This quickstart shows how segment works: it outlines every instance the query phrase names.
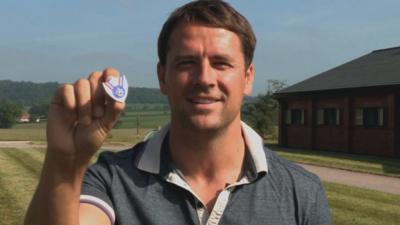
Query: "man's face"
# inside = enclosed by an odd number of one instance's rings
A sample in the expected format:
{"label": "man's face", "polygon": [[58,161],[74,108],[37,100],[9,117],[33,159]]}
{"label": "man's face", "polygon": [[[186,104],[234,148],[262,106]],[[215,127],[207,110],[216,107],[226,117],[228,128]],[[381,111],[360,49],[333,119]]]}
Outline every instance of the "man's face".
{"label": "man's face", "polygon": [[251,93],[253,78],[253,64],[246,69],[244,58],[239,38],[235,33],[222,28],[218,28],[210,27],[199,24],[182,24],[176,28],[172,33],[169,40],[169,50],[166,58],[166,62],[165,66],[158,64],[158,75],[161,91],[168,96],[170,104],[172,116],[171,117],[172,123],[179,123],[183,127],[206,131],[226,127],[234,121],[240,121],[240,109],[243,97]]}

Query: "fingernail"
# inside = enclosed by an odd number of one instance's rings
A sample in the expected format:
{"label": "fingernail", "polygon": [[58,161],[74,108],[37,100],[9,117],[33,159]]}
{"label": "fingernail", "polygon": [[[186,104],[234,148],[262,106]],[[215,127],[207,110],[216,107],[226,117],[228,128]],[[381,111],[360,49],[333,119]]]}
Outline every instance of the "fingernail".
{"label": "fingernail", "polygon": [[100,118],[98,117],[102,117],[104,113],[104,111],[103,107],[99,106],[96,106],[94,109],[94,116]]}

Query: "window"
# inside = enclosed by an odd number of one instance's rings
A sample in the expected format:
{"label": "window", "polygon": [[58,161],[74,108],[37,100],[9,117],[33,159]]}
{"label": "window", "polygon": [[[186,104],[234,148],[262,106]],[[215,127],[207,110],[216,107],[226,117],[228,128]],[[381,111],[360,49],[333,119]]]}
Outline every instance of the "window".
{"label": "window", "polygon": [[362,126],[363,124],[363,109],[356,109],[355,112],[355,124],[359,126]]}
{"label": "window", "polygon": [[289,109],[291,110],[286,110],[285,115],[285,123],[288,125],[304,125],[304,109]]}
{"label": "window", "polygon": [[317,112],[317,125],[324,125],[335,126],[340,124],[340,109],[336,108],[326,108],[324,109],[318,109]]}
{"label": "window", "polygon": [[292,122],[291,117],[291,110],[286,110],[285,113],[285,123],[286,125],[290,125],[292,123],[291,120]]}
{"label": "window", "polygon": [[376,127],[383,126],[384,115],[384,111],[383,108],[377,107],[369,107],[367,108],[362,108],[356,109],[355,114],[355,124],[360,126],[371,127]]}

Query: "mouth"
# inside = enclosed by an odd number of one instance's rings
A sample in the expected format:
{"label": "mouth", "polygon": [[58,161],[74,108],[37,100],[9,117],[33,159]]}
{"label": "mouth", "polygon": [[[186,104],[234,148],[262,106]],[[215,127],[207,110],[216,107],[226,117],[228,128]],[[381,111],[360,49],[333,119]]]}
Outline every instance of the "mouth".
{"label": "mouth", "polygon": [[206,110],[206,109],[208,110],[212,108],[218,103],[222,101],[222,98],[221,98],[214,96],[198,95],[194,95],[196,96],[188,96],[187,101],[193,106],[198,109]]}
{"label": "mouth", "polygon": [[189,98],[188,101],[195,104],[211,104],[215,103],[219,101],[218,99],[208,98]]}

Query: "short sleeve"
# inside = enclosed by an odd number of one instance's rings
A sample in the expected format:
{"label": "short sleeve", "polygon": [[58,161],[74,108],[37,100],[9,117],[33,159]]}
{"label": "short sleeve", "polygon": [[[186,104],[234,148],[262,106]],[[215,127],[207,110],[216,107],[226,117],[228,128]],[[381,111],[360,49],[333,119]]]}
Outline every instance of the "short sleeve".
{"label": "short sleeve", "polygon": [[316,192],[314,207],[310,208],[313,210],[309,213],[310,217],[308,219],[307,225],[330,225],[332,224],[331,220],[331,216],[329,207],[325,192],[321,183],[320,181],[318,190]]}
{"label": "short sleeve", "polygon": [[81,189],[80,202],[94,205],[104,211],[108,215],[113,225],[115,221],[115,214],[113,204],[110,198],[110,189],[112,181],[112,177],[109,160],[109,156],[114,153],[104,152],[100,154],[97,162],[88,168],[85,174]]}

